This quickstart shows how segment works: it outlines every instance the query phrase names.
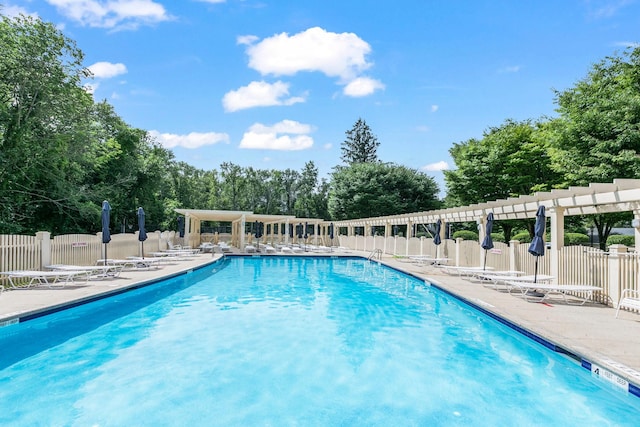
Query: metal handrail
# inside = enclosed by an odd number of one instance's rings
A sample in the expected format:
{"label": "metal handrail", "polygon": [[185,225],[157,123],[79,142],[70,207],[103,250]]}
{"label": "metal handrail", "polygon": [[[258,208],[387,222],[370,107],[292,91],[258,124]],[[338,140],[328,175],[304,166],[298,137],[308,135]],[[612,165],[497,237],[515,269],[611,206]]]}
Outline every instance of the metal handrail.
{"label": "metal handrail", "polygon": [[380,249],[376,249],[372,251],[368,257],[367,260],[370,260],[377,257],[377,259],[381,259],[382,257],[382,250]]}

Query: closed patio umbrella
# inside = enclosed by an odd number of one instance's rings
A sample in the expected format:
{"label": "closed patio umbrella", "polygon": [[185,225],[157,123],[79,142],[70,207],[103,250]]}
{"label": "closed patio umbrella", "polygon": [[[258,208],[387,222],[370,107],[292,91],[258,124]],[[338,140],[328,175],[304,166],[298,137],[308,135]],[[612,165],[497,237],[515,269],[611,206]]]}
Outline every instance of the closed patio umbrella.
{"label": "closed patio umbrella", "polygon": [[481,245],[482,248],[485,249],[485,256],[484,261],[483,270],[486,269],[486,259],[487,251],[493,248],[494,246],[491,235],[493,227],[494,220],[494,216],[491,211],[487,216],[485,235]]}
{"label": "closed patio umbrella", "polygon": [[184,238],[185,232],[185,226],[184,217],[180,216],[177,218],[178,226],[178,230],[179,236],[180,238]]}
{"label": "closed patio umbrella", "polygon": [[259,250],[259,240],[262,236],[263,234],[262,227],[262,223],[258,221],[255,221],[254,225],[255,227],[254,234],[257,240],[257,245]]}
{"label": "closed patio umbrella", "polygon": [[107,244],[111,241],[110,228],[110,214],[111,208],[109,202],[105,200],[102,204],[102,211],[101,215],[102,225],[102,242],[104,245],[104,259],[107,260]]}
{"label": "closed patio umbrella", "polygon": [[438,250],[439,246],[441,243],[441,235],[440,237],[442,222],[439,218],[436,223],[434,235],[433,242],[436,246],[436,258],[439,258],[438,254]]}
{"label": "closed patio umbrella", "polygon": [[538,263],[538,259],[540,256],[544,256],[545,248],[544,238],[546,223],[545,210],[545,206],[540,206],[537,211],[536,216],[536,221],[534,227],[534,236],[532,241],[527,251],[536,257],[535,264],[534,283],[538,282],[537,281]]}
{"label": "closed patio umbrella", "polygon": [[142,257],[144,260],[144,242],[147,238],[147,235],[145,225],[145,213],[142,207],[139,207],[137,212],[139,232],[138,237],[138,239],[141,243]]}
{"label": "closed patio umbrella", "polygon": [[440,237],[441,230],[441,225],[442,223],[440,219],[438,219],[436,223],[434,235],[433,242],[435,245],[440,245],[441,243],[441,235]]}

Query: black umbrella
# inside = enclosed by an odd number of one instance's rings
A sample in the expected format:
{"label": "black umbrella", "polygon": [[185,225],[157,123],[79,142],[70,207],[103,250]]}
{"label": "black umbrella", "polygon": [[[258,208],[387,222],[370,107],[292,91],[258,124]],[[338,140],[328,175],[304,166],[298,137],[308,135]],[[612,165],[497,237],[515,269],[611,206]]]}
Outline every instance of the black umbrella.
{"label": "black umbrella", "polygon": [[334,233],[334,224],[332,223],[331,222],[328,229],[330,241],[330,247],[334,246],[333,245]]}
{"label": "black umbrella", "polygon": [[185,226],[184,217],[180,216],[177,218],[178,226],[178,230],[179,236],[180,238],[184,238],[185,232]]}
{"label": "black umbrella", "polygon": [[144,242],[147,238],[147,235],[145,225],[145,213],[142,207],[139,207],[137,212],[138,220],[138,224],[139,230],[138,239],[141,243],[142,247],[141,246],[142,252],[142,257],[144,260]]}
{"label": "black umbrella", "polygon": [[289,237],[292,239],[294,236],[294,226],[293,224],[289,224]]}
{"label": "black umbrella", "polygon": [[254,225],[255,227],[254,234],[258,242],[258,249],[259,247],[259,240],[262,236],[263,234],[262,227],[262,223],[258,221],[255,221]]}
{"label": "black umbrella", "polygon": [[102,242],[105,246],[104,247],[104,254],[105,252],[104,259],[106,264],[106,259],[108,259],[107,254],[107,244],[111,241],[110,228],[109,230],[110,224],[110,214],[111,208],[109,202],[105,200],[102,204],[102,212],[101,216],[102,222]]}
{"label": "black umbrella", "polygon": [[441,225],[442,223],[440,219],[438,219],[436,223],[434,235],[433,242],[435,245],[440,245],[441,243],[441,235],[440,237],[441,231]]}
{"label": "black umbrella", "polygon": [[491,211],[487,216],[485,235],[481,245],[482,248],[485,249],[485,254],[483,270],[486,269],[486,252],[494,247],[491,234],[493,229],[494,217]]}
{"label": "black umbrella", "polygon": [[540,206],[537,211],[536,216],[536,221],[534,227],[534,236],[532,241],[527,251],[536,257],[535,265],[534,282],[535,284],[537,282],[538,262],[538,257],[544,256],[545,248],[544,238],[546,223],[545,210],[545,206]]}
{"label": "black umbrella", "polygon": [[392,229],[392,233],[394,237],[398,235],[398,227],[397,225],[393,225]]}

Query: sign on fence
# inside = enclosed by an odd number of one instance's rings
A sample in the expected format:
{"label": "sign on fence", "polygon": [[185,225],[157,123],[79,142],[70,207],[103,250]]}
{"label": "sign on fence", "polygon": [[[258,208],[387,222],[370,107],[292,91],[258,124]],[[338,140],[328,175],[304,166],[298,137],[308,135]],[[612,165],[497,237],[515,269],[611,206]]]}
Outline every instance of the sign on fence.
{"label": "sign on fence", "polygon": [[86,242],[74,242],[70,245],[75,248],[76,247],[87,247],[88,245],[88,243]]}

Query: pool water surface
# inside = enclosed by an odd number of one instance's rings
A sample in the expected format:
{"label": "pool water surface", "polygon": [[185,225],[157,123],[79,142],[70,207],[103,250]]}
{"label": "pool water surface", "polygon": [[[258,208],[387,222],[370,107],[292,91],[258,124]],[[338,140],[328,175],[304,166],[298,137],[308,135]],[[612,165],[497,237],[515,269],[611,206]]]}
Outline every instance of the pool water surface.
{"label": "pool water surface", "polygon": [[373,262],[357,258],[271,257],[234,257],[146,287],[0,329],[0,426],[214,426],[389,426],[394,425],[579,426],[636,426],[640,415],[640,400],[597,378],[570,359],[552,351],[418,279]]}

